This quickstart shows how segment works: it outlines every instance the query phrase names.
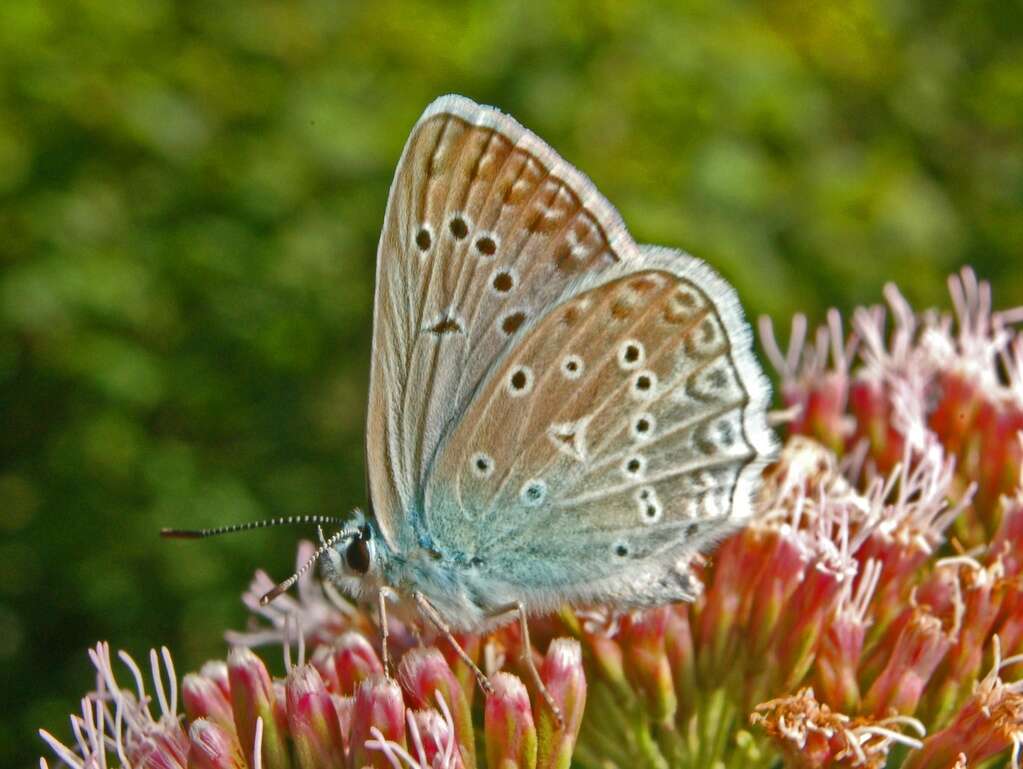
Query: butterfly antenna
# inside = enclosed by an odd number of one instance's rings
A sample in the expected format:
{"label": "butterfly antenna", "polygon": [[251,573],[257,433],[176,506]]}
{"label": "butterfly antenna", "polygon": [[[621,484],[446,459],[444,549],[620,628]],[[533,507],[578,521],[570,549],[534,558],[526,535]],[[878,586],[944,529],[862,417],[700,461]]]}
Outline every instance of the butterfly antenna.
{"label": "butterfly antenna", "polygon": [[183,529],[163,528],[160,533],[161,537],[175,539],[199,539],[231,533],[258,529],[292,525],[331,524],[340,524],[347,523],[346,519],[333,516],[311,515],[300,515],[274,518],[265,520],[205,529]]}
{"label": "butterfly antenna", "polygon": [[278,584],[259,599],[260,606],[265,606],[289,589],[315,564],[321,555],[341,540],[357,536],[359,531],[358,527],[349,527],[336,533],[326,540],[322,544],[299,569],[288,578]]}

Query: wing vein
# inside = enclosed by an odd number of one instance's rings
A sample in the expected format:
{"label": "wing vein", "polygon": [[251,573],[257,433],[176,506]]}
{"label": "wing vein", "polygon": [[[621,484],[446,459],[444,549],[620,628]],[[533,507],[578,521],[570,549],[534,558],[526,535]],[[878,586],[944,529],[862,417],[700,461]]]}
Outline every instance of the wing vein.
{"label": "wing vein", "polygon": [[554,507],[565,508],[574,507],[613,495],[636,489],[642,486],[651,485],[682,475],[697,471],[720,467],[736,463],[741,458],[734,456],[725,456],[719,459],[713,460],[706,459],[677,466],[658,474],[625,483],[603,490],[581,494],[577,496],[552,503]]}

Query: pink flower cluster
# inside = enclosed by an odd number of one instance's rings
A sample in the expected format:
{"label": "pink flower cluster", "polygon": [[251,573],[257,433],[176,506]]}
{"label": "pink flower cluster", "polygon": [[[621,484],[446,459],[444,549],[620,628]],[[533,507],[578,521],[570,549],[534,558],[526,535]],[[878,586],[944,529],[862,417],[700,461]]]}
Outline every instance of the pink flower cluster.
{"label": "pink flower cluster", "polygon": [[[147,692],[143,674],[131,657],[122,652],[119,656],[134,678],[135,690],[121,689],[115,678],[108,645],[100,643],[90,654],[98,672],[97,690],[82,700],[81,715],[71,716],[77,749],[69,748],[47,732],[41,734],[62,761],[77,769],[99,769],[113,764],[140,769],[318,769],[329,767],[392,769],[470,769],[477,766],[551,768],[568,766],[585,705],[586,687],[579,644],[571,639],[553,640],[539,666],[541,677],[565,716],[565,725],[560,727],[547,706],[531,695],[518,676],[498,671],[492,678],[493,690],[482,707],[482,747],[486,759],[478,755],[472,705],[477,685],[466,669],[451,665],[435,647],[416,646],[404,652],[394,678],[386,675],[374,647],[363,634],[349,630],[332,641],[314,648],[310,661],[291,665],[283,679],[274,679],[261,659],[245,646],[234,646],[226,662],[211,662],[184,677],[179,690],[169,652],[151,656],[155,700]],[[185,714],[177,713],[179,697]]]}
{"label": "pink flower cluster", "polygon": [[[732,543],[746,559],[756,551],[755,530],[766,526],[782,538],[825,530],[817,557],[836,547],[840,559],[806,568],[785,601],[785,614],[794,613],[797,632],[775,642],[791,653],[769,652],[768,661],[784,663],[785,680],[772,684],[780,695],[755,705],[751,721],[767,731],[795,766],[884,766],[893,744],[904,743],[905,767],[971,766],[1010,747],[1015,767],[1023,735],[1021,685],[1004,683],[1023,649],[1020,578],[1023,549],[1023,496],[1020,488],[1023,418],[1023,339],[1011,326],[1023,317],[1019,311],[992,314],[990,288],[967,270],[949,281],[956,314],[914,313],[893,285],[885,288],[893,328],[886,330],[887,313],[882,308],[858,309],[853,317],[853,334],[845,338],[836,312],[810,345],[804,345],[806,321],[796,318],[789,349],[782,355],[767,323],[762,324],[762,339],[782,377],[782,397],[792,419],[787,452],[766,490],[802,487],[803,503],[764,503],[768,516]],[[793,452],[810,439],[818,449],[817,478],[792,478]],[[793,513],[799,506],[811,514],[778,527],[769,525],[771,506]],[[782,571],[756,555],[749,561],[765,566],[755,584],[775,581]],[[715,571],[726,570],[730,549],[716,559]],[[812,600],[797,603],[809,587]],[[755,700],[772,690],[759,688]]]}
{"label": "pink flower cluster", "polygon": [[[992,313],[990,289],[966,270],[950,282],[955,313],[914,313],[893,286],[884,291],[889,307],[856,310],[848,337],[836,312],[807,344],[807,321],[797,316],[788,348],[782,353],[767,322],[760,328],[765,348],[780,374],[783,410],[774,415],[787,437],[781,456],[766,474],[755,521],[692,566],[705,587],[696,601],[628,615],[610,609],[568,610],[531,622],[534,660],[566,719],[560,728],[520,665],[521,639],[515,626],[458,640],[491,677],[494,693],[484,697],[469,669],[442,640],[422,642],[412,629],[394,621],[389,629],[397,670],[388,677],[378,655],[380,634],[367,614],[306,576],[297,593],[260,608],[257,598],[273,584],[259,573],[244,601],[263,618],[262,629],[228,634],[229,657],[184,677],[179,696],[168,652],[152,653],[153,695],[131,657],[120,655],[136,683],[132,692],[118,686],[106,644],[92,651],[99,682],[72,720],[74,749],[44,733],[55,754],[75,769],[100,767],[321,769],[327,767],[591,767],[813,767],[967,769],[1000,754],[1018,768],[1023,736],[1023,510],[1023,337],[1014,330],[1023,312]],[[270,643],[298,646],[298,661],[275,679],[250,647]]]}

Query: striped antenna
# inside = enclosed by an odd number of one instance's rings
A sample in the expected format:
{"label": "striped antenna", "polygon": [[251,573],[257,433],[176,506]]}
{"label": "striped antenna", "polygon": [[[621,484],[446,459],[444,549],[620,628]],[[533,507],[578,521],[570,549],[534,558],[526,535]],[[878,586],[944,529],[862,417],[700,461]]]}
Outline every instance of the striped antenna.
{"label": "striped antenna", "polygon": [[160,536],[164,538],[177,539],[198,539],[238,532],[266,528],[294,525],[305,525],[342,524],[346,523],[347,519],[333,516],[313,515],[292,516],[273,518],[265,520],[205,529],[181,529],[165,528],[161,530]]}
{"label": "striped antenna", "polygon": [[336,533],[324,541],[321,545],[299,569],[288,578],[277,585],[261,597],[259,602],[261,606],[265,606],[285,592],[301,578],[316,562],[321,555],[341,540],[354,538],[360,536],[360,528],[351,526]]}

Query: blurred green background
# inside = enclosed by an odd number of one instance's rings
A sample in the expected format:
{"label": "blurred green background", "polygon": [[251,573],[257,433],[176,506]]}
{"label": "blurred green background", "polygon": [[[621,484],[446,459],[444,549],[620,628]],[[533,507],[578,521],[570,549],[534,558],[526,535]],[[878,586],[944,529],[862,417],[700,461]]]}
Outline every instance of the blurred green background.
{"label": "blurred green background", "polygon": [[967,262],[993,281],[1000,305],[1023,303],[1023,4],[1001,0],[961,3],[899,1],[632,4],[608,2],[446,4],[309,0],[202,1],[6,0],[0,4],[0,442],[0,764],[28,767],[42,751],[37,725],[68,737],[67,715],[93,680],[84,650],[98,638],[142,656],[151,645],[169,644],[182,671],[223,653],[222,630],[245,623],[238,597],[257,565],[283,577],[290,568],[298,532],[281,530],[200,543],[160,542],[161,525],[202,526],[294,513],[341,513],[363,500],[362,442],[375,247],[390,178],[410,126],[433,97],[452,90],[508,110],[586,172],[618,207],[638,240],[684,247],[709,261],[736,284],[751,314],[787,315],[877,301],[884,281],[895,280],[916,303],[945,303],[944,276]]}

